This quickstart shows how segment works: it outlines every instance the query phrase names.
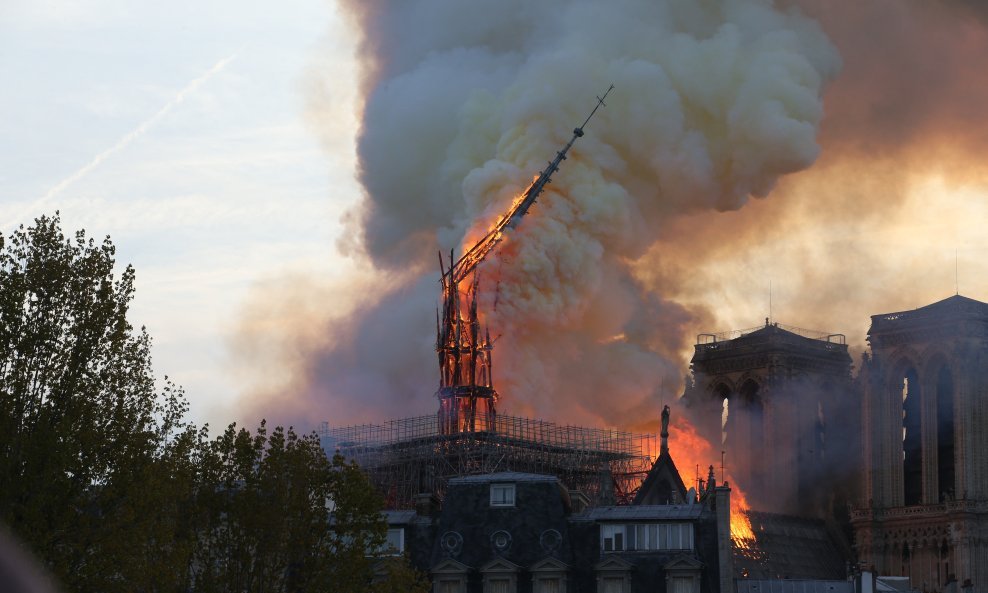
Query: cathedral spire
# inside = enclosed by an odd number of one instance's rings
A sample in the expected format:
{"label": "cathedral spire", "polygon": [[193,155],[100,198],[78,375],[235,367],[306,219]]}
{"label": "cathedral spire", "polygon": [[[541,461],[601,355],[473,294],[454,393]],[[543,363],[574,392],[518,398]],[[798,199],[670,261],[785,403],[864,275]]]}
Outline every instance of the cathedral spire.
{"label": "cathedral spire", "polygon": [[670,417],[670,409],[668,405],[665,405],[662,411],[662,426],[660,436],[660,456],[668,454],[668,440],[669,434],[668,429]]}

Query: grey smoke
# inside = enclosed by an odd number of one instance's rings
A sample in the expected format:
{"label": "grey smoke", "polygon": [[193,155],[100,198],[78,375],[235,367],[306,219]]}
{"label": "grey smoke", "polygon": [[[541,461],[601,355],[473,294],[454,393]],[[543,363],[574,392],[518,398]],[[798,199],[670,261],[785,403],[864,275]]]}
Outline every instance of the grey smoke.
{"label": "grey smoke", "polygon": [[[499,335],[493,371],[506,410],[565,420],[628,426],[658,414],[659,401],[679,391],[690,330],[707,311],[688,309],[662,298],[662,286],[647,291],[632,271],[635,263],[662,234],[665,226],[686,212],[739,209],[750,197],[766,196],[781,176],[810,167],[820,151],[815,138],[823,113],[821,93],[840,68],[838,54],[816,23],[794,10],[781,11],[762,0],[492,3],[433,0],[410,2],[356,0],[344,3],[361,29],[365,100],[358,146],[361,181],[368,195],[350,216],[350,244],[360,245],[380,272],[437,268],[436,251],[460,250],[487,227],[566,141],[594,104],[594,96],[612,83],[617,87],[529,215],[481,268],[481,298],[493,334]],[[325,402],[319,410],[362,408],[369,397],[379,404],[379,418],[433,408],[436,374],[431,325],[438,293],[437,274],[423,274],[327,330],[354,338],[313,353],[308,391]]]}

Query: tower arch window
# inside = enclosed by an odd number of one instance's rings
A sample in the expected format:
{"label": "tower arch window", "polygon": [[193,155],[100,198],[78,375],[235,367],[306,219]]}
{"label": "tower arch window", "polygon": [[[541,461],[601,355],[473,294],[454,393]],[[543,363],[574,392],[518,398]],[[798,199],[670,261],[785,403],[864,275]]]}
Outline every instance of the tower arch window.
{"label": "tower arch window", "polygon": [[921,417],[920,394],[920,386],[917,373],[911,366],[902,375],[900,384],[902,403],[903,496],[905,505],[919,505],[922,501]]}
{"label": "tower arch window", "polygon": [[954,404],[954,388],[952,375],[945,365],[938,371],[936,386],[937,446],[937,495],[940,502],[953,498],[955,485]]}
{"label": "tower arch window", "polygon": [[751,472],[751,479],[753,484],[760,483],[763,478],[764,440],[764,408],[760,392],[760,387],[758,383],[752,380],[748,380],[741,387],[739,391],[739,401],[742,413],[746,416],[747,432],[745,436],[749,449],[747,453]]}
{"label": "tower arch window", "polygon": [[725,384],[720,384],[715,389],[715,401],[720,402],[722,407],[721,416],[721,444],[726,445],[730,429],[730,390]]}

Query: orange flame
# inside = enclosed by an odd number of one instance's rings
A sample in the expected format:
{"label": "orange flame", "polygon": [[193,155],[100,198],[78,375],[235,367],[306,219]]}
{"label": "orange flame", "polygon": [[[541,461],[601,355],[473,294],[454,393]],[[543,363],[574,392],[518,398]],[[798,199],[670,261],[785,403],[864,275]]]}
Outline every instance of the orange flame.
{"label": "orange flame", "polygon": [[[669,443],[670,453],[688,490],[691,487],[699,489],[699,480],[707,480],[710,467],[714,466],[715,478],[719,481],[725,480],[731,485],[731,536],[736,546],[742,549],[749,549],[756,539],[747,513],[751,510],[746,496],[731,476],[729,472],[722,476],[719,468],[721,453],[702,437],[682,414],[672,413]],[[658,433],[658,422],[650,422],[633,428]],[[653,459],[659,455],[658,450],[649,452]]]}
{"label": "orange flame", "polygon": [[732,484],[731,501],[731,519],[730,517],[732,539],[737,547],[744,549],[748,549],[755,542],[755,536],[747,513],[750,509],[745,496],[741,490],[736,485]]}
{"label": "orange flame", "polygon": [[485,224],[484,217],[479,217],[467,231],[462,241],[461,248],[461,253],[467,252],[491,232],[496,230],[508,215],[515,210],[525,197],[532,184],[538,179],[537,174],[533,179],[532,183],[523,191],[513,197],[510,206],[500,215],[492,219],[488,219]]}

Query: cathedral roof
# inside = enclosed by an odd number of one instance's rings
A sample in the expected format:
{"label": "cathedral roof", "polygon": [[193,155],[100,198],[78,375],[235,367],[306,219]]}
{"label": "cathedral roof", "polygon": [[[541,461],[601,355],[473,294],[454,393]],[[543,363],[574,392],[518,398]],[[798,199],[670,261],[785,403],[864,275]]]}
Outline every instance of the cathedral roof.
{"label": "cathedral roof", "polygon": [[827,528],[824,520],[765,512],[749,511],[748,516],[756,539],[748,547],[735,547],[735,569],[739,576],[743,575],[752,579],[825,579],[840,580],[845,578],[846,563],[849,559],[837,535]]}
{"label": "cathedral roof", "polygon": [[634,505],[605,506],[591,507],[584,514],[574,517],[575,521],[591,520],[596,521],[624,521],[647,520],[692,520],[700,517],[703,511],[703,504],[697,504]]}
{"label": "cathedral roof", "polygon": [[699,363],[708,360],[742,356],[757,352],[782,352],[790,354],[799,352],[812,357],[838,361],[846,363],[850,362],[844,336],[841,334],[813,331],[766,321],[766,325],[760,327],[721,334],[701,334],[698,338],[692,362]]}
{"label": "cathedral roof", "polygon": [[912,310],[873,316],[874,317],[884,317],[897,315],[902,316],[910,316],[914,315],[919,316],[964,313],[977,313],[988,314],[988,304],[962,295],[957,294],[936,302]]}
{"label": "cathedral roof", "polygon": [[988,304],[974,299],[957,294],[944,299],[916,309],[876,315],[871,316],[872,322],[869,334],[887,331],[895,331],[905,326],[933,324],[949,321],[971,320],[988,322]]}
{"label": "cathedral roof", "polygon": [[813,338],[806,337],[784,328],[780,327],[778,323],[768,324],[755,330],[745,334],[735,339],[741,342],[749,341],[753,341],[766,338],[775,338],[798,341],[812,341]]}

